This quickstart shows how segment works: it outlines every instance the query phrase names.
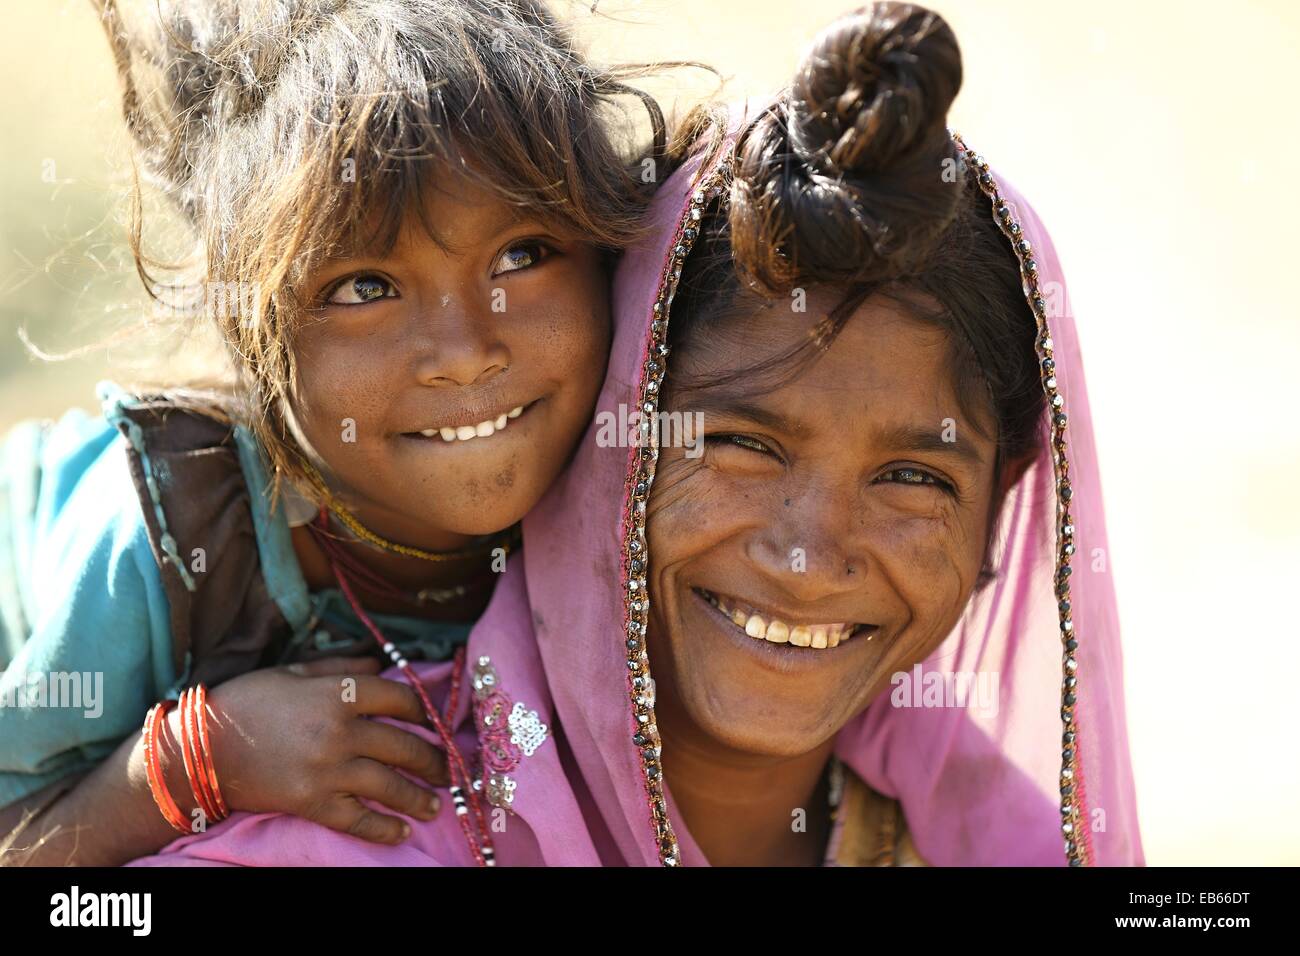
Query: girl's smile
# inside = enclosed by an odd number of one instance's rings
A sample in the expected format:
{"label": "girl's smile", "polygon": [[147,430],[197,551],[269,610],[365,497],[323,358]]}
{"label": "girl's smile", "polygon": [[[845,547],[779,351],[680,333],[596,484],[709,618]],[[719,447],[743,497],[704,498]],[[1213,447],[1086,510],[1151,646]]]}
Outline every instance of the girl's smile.
{"label": "girl's smile", "polygon": [[[504,454],[527,454],[531,443],[548,430],[547,411],[543,398],[523,404],[494,416],[490,414],[474,425],[445,425],[401,432],[394,435],[398,454],[454,456],[446,460],[456,462],[459,467],[489,467]],[[472,412],[452,413],[437,418],[442,421],[468,421],[482,413]]]}
{"label": "girl's smile", "polygon": [[530,401],[527,405],[519,405],[494,417],[490,415],[475,425],[449,425],[435,426],[415,431],[408,431],[401,433],[405,437],[415,438],[417,436],[430,439],[440,437],[445,442],[467,441],[472,439],[489,437],[504,430],[511,421],[520,417],[527,409],[531,409],[535,403]]}

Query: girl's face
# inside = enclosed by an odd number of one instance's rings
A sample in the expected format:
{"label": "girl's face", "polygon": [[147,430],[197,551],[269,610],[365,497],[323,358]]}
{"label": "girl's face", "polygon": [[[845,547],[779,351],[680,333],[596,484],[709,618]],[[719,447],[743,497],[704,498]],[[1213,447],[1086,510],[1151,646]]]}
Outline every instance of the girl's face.
{"label": "girl's face", "polygon": [[[785,756],[808,753],[830,738],[889,684],[891,675],[927,657],[957,622],[975,586],[981,569],[995,487],[992,423],[964,418],[946,364],[948,345],[944,332],[912,319],[890,301],[874,297],[861,307],[826,351],[796,378],[772,389],[755,380],[665,395],[668,410],[703,413],[704,453],[690,458],[682,448],[663,448],[647,514],[652,580],[650,655],[656,665],[660,723],[744,753]],[[761,310],[695,336],[674,355],[674,371],[704,382],[786,352],[804,339],[834,301],[810,295],[807,314]]]}
{"label": "girl's face", "polygon": [[598,249],[558,234],[463,179],[433,191],[424,213],[433,236],[411,214],[394,248],[382,256],[331,260],[310,277],[306,289],[314,304],[294,342],[298,371],[290,412],[301,442],[342,500],[379,534],[431,547],[452,546],[456,536],[481,535],[508,528],[530,509],[556,477],[589,419],[604,372],[610,335],[606,276]]}

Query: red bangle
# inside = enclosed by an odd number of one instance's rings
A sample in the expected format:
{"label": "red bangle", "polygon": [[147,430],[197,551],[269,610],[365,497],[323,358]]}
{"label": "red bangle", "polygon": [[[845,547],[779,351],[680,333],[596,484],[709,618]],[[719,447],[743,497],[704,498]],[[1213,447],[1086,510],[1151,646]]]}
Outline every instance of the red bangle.
{"label": "red bangle", "polygon": [[208,821],[218,822],[228,816],[228,811],[215,786],[215,768],[207,748],[206,707],[206,691],[201,684],[182,692],[180,700],[183,746],[186,770],[194,799]]}
{"label": "red bangle", "polygon": [[206,698],[206,688],[200,683],[196,689],[196,700],[199,722],[199,740],[212,796],[219,814],[219,819],[223,819],[229,815],[229,810],[220,791],[214,763],[209,745],[208,724],[208,712]]}
{"label": "red bangle", "polygon": [[192,729],[192,689],[188,688],[182,691],[179,700],[182,751],[186,773],[194,799],[199,809],[208,820],[212,816],[210,804],[199,779],[199,759]]}
{"label": "red bangle", "polygon": [[190,830],[185,823],[185,819],[167,788],[157,751],[158,737],[158,727],[165,714],[176,705],[169,701],[156,704],[146,718],[142,731],[145,747],[146,773],[151,793],[155,802],[163,816],[172,827],[183,834],[189,834]]}
{"label": "red bangle", "polygon": [[206,813],[202,800],[198,794],[194,779],[193,757],[190,750],[186,714],[186,700],[188,693],[188,689],[181,691],[178,703],[180,715],[180,746],[187,778],[199,809]]}
{"label": "red bangle", "polygon": [[197,688],[189,688],[181,694],[182,731],[187,773],[194,798],[207,819],[215,823],[223,818],[212,793],[207,774],[207,763],[201,744],[200,721]]}

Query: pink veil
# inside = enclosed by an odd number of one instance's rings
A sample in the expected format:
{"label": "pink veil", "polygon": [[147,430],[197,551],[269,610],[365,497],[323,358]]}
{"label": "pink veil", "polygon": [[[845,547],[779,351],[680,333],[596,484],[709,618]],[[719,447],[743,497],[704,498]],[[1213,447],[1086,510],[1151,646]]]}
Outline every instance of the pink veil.
{"label": "pink veil", "polygon": [[960,624],[922,666],[929,671],[999,674],[1005,702],[991,719],[961,708],[892,708],[881,698],[838,736],[836,752],[876,788],[900,799],[920,854],[934,863],[1048,865],[1064,861],[1110,865],[1143,865],[1126,725],[1120,638],[1096,453],[1079,342],[1061,264],[1045,227],[1023,196],[962,145],[963,155],[1020,260],[1026,296],[1040,324],[1038,347],[1048,405],[1041,454],[1004,505],[998,536],[997,580],[973,597]]}
{"label": "pink veil", "polygon": [[[958,627],[921,666],[926,672],[998,674],[999,705],[991,716],[962,707],[893,707],[887,691],[841,730],[836,754],[874,788],[900,801],[919,853],[935,865],[1143,864],[1125,723],[1120,642],[1096,459],[1079,346],[1061,267],[1046,231],[1026,201],[972,153],[965,159],[1020,259],[1029,301],[1040,321],[1040,355],[1050,407],[1043,453],[1008,497],[998,532],[998,577],[974,597]],[[643,515],[657,456],[655,447],[598,440],[610,417],[625,423],[632,408],[653,409],[669,357],[663,349],[676,277],[694,236],[692,210],[701,208],[708,189],[721,188],[718,161],[695,157],[666,181],[649,211],[649,238],[625,255],[614,288],[616,326],[608,370],[594,419],[566,473],[524,523],[525,554],[514,557],[468,647],[470,665],[485,655],[493,662],[503,691],[537,712],[550,737],[510,771],[517,789],[495,839],[497,860],[506,865],[706,864],[678,816],[664,780],[654,719],[654,687],[643,638],[647,609]],[[465,865],[471,861],[448,799],[445,811],[431,824],[411,820],[413,835],[402,847],[378,847],[287,815],[239,814],[200,835],[183,838],[141,864]],[[449,665],[430,665],[420,671],[436,702],[446,693]],[[461,701],[458,738],[468,753],[477,741],[468,703]]]}
{"label": "pink veil", "polygon": [[[959,625],[922,666],[923,671],[998,675],[1000,704],[990,716],[962,707],[893,707],[886,692],[839,733],[836,754],[877,790],[900,800],[917,848],[926,861],[940,865],[1142,865],[1124,708],[1120,640],[1095,451],[1078,339],[1059,260],[1041,222],[1024,199],[963,147],[964,156],[1022,265],[1026,296],[1040,323],[1039,347],[1049,408],[1042,454],[1007,500],[997,534],[998,578],[975,596]],[[594,807],[624,863],[705,863],[674,811],[654,722],[654,686],[644,642],[648,603],[643,515],[658,453],[654,448],[602,449],[589,432],[571,469],[524,524],[529,553],[526,570],[536,636],[556,708]],[[658,384],[670,363],[665,344],[675,282],[693,238],[692,217],[708,190],[722,188],[717,161],[701,173],[698,157],[663,185],[650,214],[653,239],[627,254],[615,284],[616,334],[599,410],[612,415],[623,406],[657,411]]]}

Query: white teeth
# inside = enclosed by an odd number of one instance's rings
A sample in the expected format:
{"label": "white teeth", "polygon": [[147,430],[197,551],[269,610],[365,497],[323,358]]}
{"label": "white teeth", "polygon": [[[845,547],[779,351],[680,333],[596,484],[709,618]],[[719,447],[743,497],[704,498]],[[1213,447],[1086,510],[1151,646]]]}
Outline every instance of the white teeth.
{"label": "white teeth", "polygon": [[525,406],[517,406],[508,412],[500,414],[494,419],[489,419],[472,426],[446,426],[421,430],[419,434],[427,438],[439,436],[446,442],[465,441],[475,438],[489,437],[505,428],[509,420],[522,414]]}
{"label": "white teeth", "polygon": [[794,646],[820,649],[833,648],[846,641],[856,633],[859,628],[857,624],[790,625],[779,619],[768,620],[756,613],[751,613],[741,608],[729,608],[725,600],[710,593],[701,591],[701,595],[750,637],[774,643],[788,643]]}

